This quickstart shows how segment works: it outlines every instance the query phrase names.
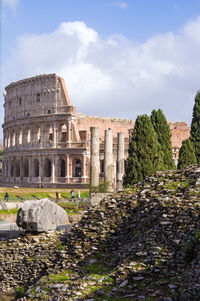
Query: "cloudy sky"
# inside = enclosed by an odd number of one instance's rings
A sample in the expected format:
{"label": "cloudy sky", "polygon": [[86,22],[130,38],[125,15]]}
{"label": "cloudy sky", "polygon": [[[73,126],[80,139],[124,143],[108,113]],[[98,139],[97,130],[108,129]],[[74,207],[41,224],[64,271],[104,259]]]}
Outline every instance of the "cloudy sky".
{"label": "cloudy sky", "polygon": [[[195,94],[200,87],[200,0],[128,0],[124,1],[104,0],[1,0],[1,29],[2,33],[1,46],[1,94],[2,96],[3,88],[11,82],[31,76],[47,73],[57,73],[64,77],[72,104],[76,106],[78,111],[89,115],[121,117],[135,119],[138,114],[150,113],[154,108],[161,108],[169,121],[187,121],[190,125]],[[3,122],[3,98],[1,95],[0,121]]]}

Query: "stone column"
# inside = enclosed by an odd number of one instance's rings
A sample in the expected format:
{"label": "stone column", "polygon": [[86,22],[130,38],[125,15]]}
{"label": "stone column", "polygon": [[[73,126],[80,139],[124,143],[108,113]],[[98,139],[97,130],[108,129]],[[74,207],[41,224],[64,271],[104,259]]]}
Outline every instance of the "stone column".
{"label": "stone column", "polygon": [[83,183],[86,183],[86,154],[83,154],[82,157],[82,179]]}
{"label": "stone column", "polygon": [[124,172],[124,134],[122,133],[118,133],[117,136],[117,189],[123,188],[122,187],[123,178]]}
{"label": "stone column", "polygon": [[31,183],[32,179],[32,157],[29,157],[29,169],[28,182]]}
{"label": "stone column", "polygon": [[57,124],[58,123],[54,122],[53,127],[53,148],[56,148],[57,142]]}
{"label": "stone column", "polygon": [[52,177],[51,182],[54,183],[55,183],[55,156],[53,156],[52,159],[52,172],[51,179]]}
{"label": "stone column", "polygon": [[35,143],[34,131],[34,127],[32,123],[30,130],[30,143],[32,147]]}
{"label": "stone column", "polygon": [[113,176],[113,139],[112,130],[110,129],[106,130],[105,129],[104,146],[104,181],[108,183],[109,183],[108,188],[110,190],[112,190]]}
{"label": "stone column", "polygon": [[42,183],[43,173],[43,159],[41,155],[40,154],[39,161],[39,174],[40,180]]}
{"label": "stone column", "polygon": [[45,143],[44,141],[45,141],[44,125],[44,124],[45,123],[41,123],[40,128],[40,148],[43,148]]}
{"label": "stone column", "polygon": [[99,184],[99,133],[100,131],[98,127],[90,127],[91,142],[90,149],[90,186],[98,186]]}
{"label": "stone column", "polygon": [[66,175],[65,179],[66,183],[70,183],[69,182],[70,172],[69,174],[70,170],[69,157],[69,155],[67,155],[66,158]]}
{"label": "stone column", "polygon": [[67,146],[70,147],[71,146],[72,138],[72,130],[71,132],[72,128],[71,121],[70,119],[67,124],[68,125],[67,128]]}

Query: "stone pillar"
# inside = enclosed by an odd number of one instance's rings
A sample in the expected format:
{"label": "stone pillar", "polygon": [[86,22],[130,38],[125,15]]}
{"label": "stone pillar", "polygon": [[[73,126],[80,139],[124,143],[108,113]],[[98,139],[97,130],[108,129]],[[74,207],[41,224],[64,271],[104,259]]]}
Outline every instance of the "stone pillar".
{"label": "stone pillar", "polygon": [[34,131],[34,127],[32,123],[30,130],[30,142],[31,146],[34,146],[35,142]]}
{"label": "stone pillar", "polygon": [[83,154],[82,157],[82,179],[83,183],[86,183],[86,154]]}
{"label": "stone pillar", "polygon": [[43,173],[43,159],[41,155],[40,154],[39,161],[39,176],[41,180],[42,183]]}
{"label": "stone pillar", "polygon": [[66,157],[66,180],[65,178],[66,183],[69,183],[70,171],[69,156],[68,154]]}
{"label": "stone pillar", "polygon": [[56,148],[57,142],[57,131],[58,133],[57,128],[57,124],[58,123],[54,122],[53,127],[53,148]]}
{"label": "stone pillar", "polygon": [[124,134],[122,133],[118,133],[117,136],[117,189],[121,189],[122,188],[122,184],[124,172]]}
{"label": "stone pillar", "polygon": [[22,182],[23,178],[23,159],[24,158],[20,157],[20,179]]}
{"label": "stone pillar", "polygon": [[112,130],[110,129],[106,130],[105,129],[104,146],[104,181],[108,183],[109,183],[108,188],[110,190],[112,190],[113,176],[113,139]]}
{"label": "stone pillar", "polygon": [[90,186],[98,186],[99,184],[99,133],[100,131],[98,127],[90,127],[91,142],[90,151]]}
{"label": "stone pillar", "polygon": [[28,182],[31,183],[32,179],[32,157],[29,157],[29,169]]}
{"label": "stone pillar", "polygon": [[67,144],[69,148],[71,146],[72,138],[72,123],[70,119],[67,124],[68,125],[67,128]]}
{"label": "stone pillar", "polygon": [[51,179],[52,177],[51,182],[54,183],[55,183],[55,156],[53,156],[52,159],[52,174],[51,177],[52,175]]}
{"label": "stone pillar", "polygon": [[43,148],[45,144],[45,141],[44,143],[45,139],[44,127],[44,123],[41,123],[40,128],[40,148]]}

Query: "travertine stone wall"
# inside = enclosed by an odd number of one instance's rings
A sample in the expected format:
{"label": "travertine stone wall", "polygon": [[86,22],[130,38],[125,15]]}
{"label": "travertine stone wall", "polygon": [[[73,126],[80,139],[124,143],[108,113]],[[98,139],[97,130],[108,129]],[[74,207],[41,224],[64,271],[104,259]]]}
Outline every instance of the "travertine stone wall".
{"label": "travertine stone wall", "polygon": [[[9,84],[5,89],[4,96],[5,100],[4,104],[5,114],[3,127],[4,137],[4,146],[2,170],[3,170],[3,175],[2,179],[6,186],[15,184],[23,186],[49,186],[53,187],[62,186],[73,186],[89,184],[90,170],[90,127],[99,127],[99,142],[100,146],[99,157],[99,180],[104,179],[104,130],[112,129],[113,139],[113,151],[112,166],[113,182],[116,183],[117,139],[117,135],[120,131],[124,136],[124,157],[126,161],[128,153],[129,138],[134,126],[133,120],[87,116],[76,112],[76,108],[71,104],[63,78],[55,74],[49,74],[32,77]],[[182,140],[188,138],[190,130],[185,122],[170,123],[172,138],[172,143],[174,154],[174,159],[177,159],[178,153]]]}

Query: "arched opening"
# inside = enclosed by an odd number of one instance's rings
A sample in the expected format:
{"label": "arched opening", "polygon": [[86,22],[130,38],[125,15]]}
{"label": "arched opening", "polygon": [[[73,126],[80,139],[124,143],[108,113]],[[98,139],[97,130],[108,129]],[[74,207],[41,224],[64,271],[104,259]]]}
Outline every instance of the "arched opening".
{"label": "arched opening", "polygon": [[31,137],[30,133],[31,133],[30,129],[28,129],[27,132],[27,143],[30,143]]}
{"label": "arched opening", "polygon": [[38,127],[37,125],[34,129],[34,139],[35,143],[40,143],[41,139],[41,133],[39,125]]}
{"label": "arched opening", "polygon": [[13,165],[13,160],[11,163],[10,172],[10,176],[13,177],[14,166]]}
{"label": "arched opening", "polygon": [[23,163],[23,173],[24,177],[28,177],[29,175],[29,164],[27,159],[25,159]]}
{"label": "arched opening", "polygon": [[22,131],[20,128],[18,131],[18,144],[22,144]]}
{"label": "arched opening", "polygon": [[39,177],[39,161],[36,159],[34,159],[33,164],[33,177]]}
{"label": "arched opening", "polygon": [[52,175],[52,165],[50,160],[48,159],[45,160],[44,171],[44,176],[47,177],[51,177]]}
{"label": "arched opening", "polygon": [[15,144],[15,131],[13,129],[12,134],[12,146],[16,145]]}
{"label": "arched opening", "polygon": [[9,148],[10,146],[10,132],[8,135],[7,141],[9,141],[7,143]]}
{"label": "arched opening", "polygon": [[66,142],[67,140],[67,127],[65,123],[63,126],[62,124],[61,133],[61,142]]}
{"label": "arched opening", "polygon": [[51,125],[49,128],[49,131],[48,142],[51,143],[53,142],[53,129]]}
{"label": "arched opening", "polygon": [[65,177],[66,173],[66,166],[65,161],[63,158],[61,161],[60,169],[61,168],[60,172],[60,176],[63,177]]}
{"label": "arched opening", "polygon": [[20,162],[18,159],[16,162],[16,177],[20,177]]}
{"label": "arched opening", "polygon": [[79,159],[78,158],[75,162],[75,175],[74,173],[75,177],[81,177],[81,160]]}

